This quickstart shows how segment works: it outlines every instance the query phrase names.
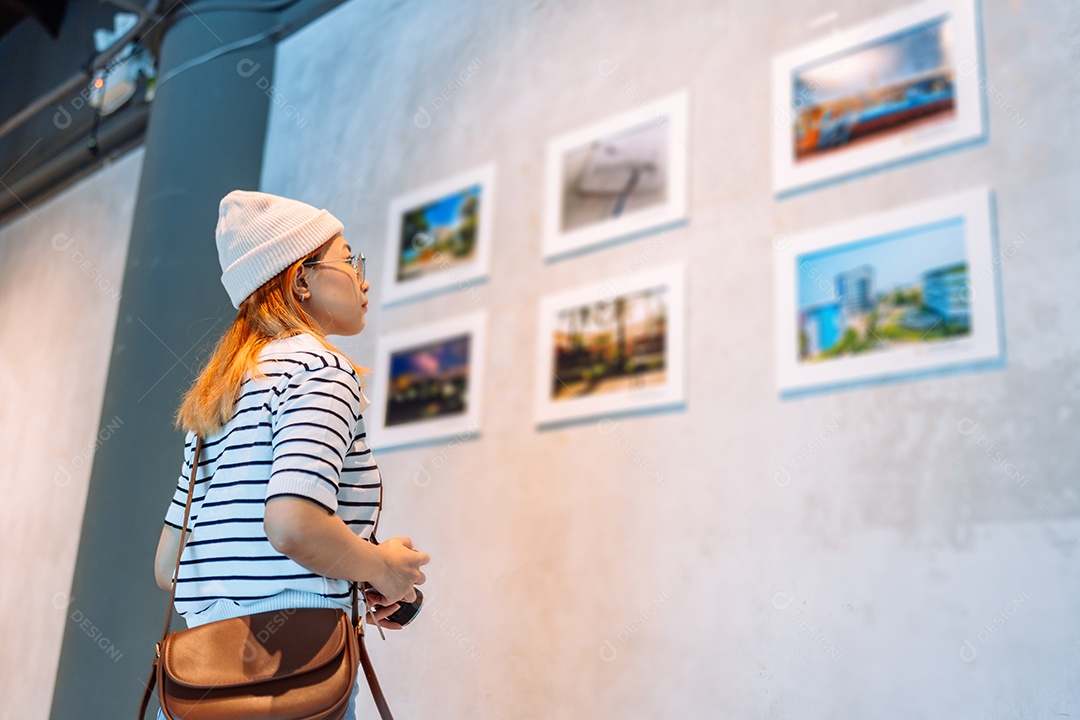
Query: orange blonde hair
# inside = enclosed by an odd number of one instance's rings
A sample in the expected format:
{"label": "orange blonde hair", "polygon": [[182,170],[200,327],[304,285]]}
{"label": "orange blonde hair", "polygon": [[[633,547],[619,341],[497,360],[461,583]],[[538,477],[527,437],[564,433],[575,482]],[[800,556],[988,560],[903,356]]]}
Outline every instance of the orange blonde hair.
{"label": "orange blonde hair", "polygon": [[[241,390],[249,374],[253,379],[266,377],[257,367],[261,349],[271,341],[290,337],[306,332],[316,337],[327,350],[347,356],[328,342],[290,289],[302,263],[322,257],[329,248],[331,240],[318,249],[295,262],[256,290],[241,303],[236,317],[217,344],[194,383],[184,396],[175,417],[176,428],[193,432],[206,439],[219,431],[232,419]],[[349,361],[357,375],[363,376],[369,370]]]}

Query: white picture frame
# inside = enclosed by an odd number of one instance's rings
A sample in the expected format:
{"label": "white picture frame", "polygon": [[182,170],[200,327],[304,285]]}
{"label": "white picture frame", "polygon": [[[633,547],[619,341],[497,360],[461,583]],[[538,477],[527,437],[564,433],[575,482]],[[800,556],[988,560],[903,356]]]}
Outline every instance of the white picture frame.
{"label": "white picture frame", "polygon": [[995,267],[991,192],[986,187],[873,214],[787,238],[775,255],[776,382],[782,398],[916,377],[1003,366],[1004,349],[997,275]]}
{"label": "white picture frame", "polygon": [[[465,289],[488,276],[493,231],[496,167],[491,163],[423,187],[393,199],[389,206],[382,278],[381,304],[388,306],[454,289]],[[452,219],[455,223],[436,226],[435,232],[418,231],[406,250],[404,234],[408,213],[421,212],[430,217]],[[460,239],[464,235],[470,236],[473,247],[467,260],[455,257],[456,252],[467,244]],[[460,209],[466,206],[467,197],[474,197],[478,208],[462,217]],[[461,225],[472,224],[471,233],[461,230]]]}
{"label": "white picture frame", "polygon": [[[483,388],[487,347],[487,316],[485,310],[385,335],[378,339],[372,397],[367,428],[370,445],[377,451],[455,437],[473,437],[479,433],[483,403]],[[424,398],[425,387],[420,383],[415,383],[418,396],[410,398],[397,383],[410,374],[405,368],[411,367],[426,375],[429,383],[442,383],[442,388]],[[454,408],[461,402],[459,375],[464,372],[464,407],[461,411],[440,409],[428,418],[417,408],[426,403],[425,412],[441,404]],[[461,338],[467,338],[465,368],[460,368]]]}
{"label": "white picture frame", "polygon": [[[534,420],[541,426],[635,411],[680,407],[686,403],[685,267],[677,263],[545,296],[539,303],[537,372],[534,387]],[[601,339],[609,332],[619,335],[614,303],[622,300],[622,366],[635,368],[620,374],[609,369],[619,361],[617,342],[606,343]],[[562,347],[564,359],[569,353],[569,337],[576,327],[584,356],[576,366],[557,360],[556,348]],[[578,312],[587,307],[591,317],[581,320]],[[579,370],[588,367],[588,376]]]}
{"label": "white picture frame", "polygon": [[638,108],[552,139],[546,147],[545,194],[543,225],[543,256],[550,261],[596,246],[626,239],[683,222],[687,219],[687,120],[689,93],[684,90],[643,104]]}
{"label": "white picture frame", "polygon": [[852,176],[983,140],[986,132],[977,0],[922,0],[878,18],[775,56],[772,69],[772,156],[774,193],[781,196]]}

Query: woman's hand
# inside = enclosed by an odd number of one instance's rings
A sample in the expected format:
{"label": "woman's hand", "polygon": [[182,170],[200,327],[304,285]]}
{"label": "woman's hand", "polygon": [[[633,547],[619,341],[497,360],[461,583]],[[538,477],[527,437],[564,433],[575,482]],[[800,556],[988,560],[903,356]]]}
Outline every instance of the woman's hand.
{"label": "woman's hand", "polygon": [[373,590],[369,590],[366,594],[369,610],[367,614],[368,621],[386,629],[398,630],[404,627],[398,623],[389,621],[385,619],[401,606],[397,603],[393,603],[387,604],[386,597]]}
{"label": "woman's hand", "polygon": [[410,603],[416,599],[415,586],[423,583],[426,578],[420,567],[428,563],[430,559],[428,554],[415,550],[410,539],[402,537],[392,537],[376,546],[375,549],[382,563],[384,571],[380,577],[369,581],[376,591],[390,604],[403,600]]}

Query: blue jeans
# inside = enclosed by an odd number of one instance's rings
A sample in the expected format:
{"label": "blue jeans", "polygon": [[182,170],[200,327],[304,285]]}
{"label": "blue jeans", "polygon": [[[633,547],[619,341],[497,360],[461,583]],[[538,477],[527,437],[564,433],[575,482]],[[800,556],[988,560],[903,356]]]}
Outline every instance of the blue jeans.
{"label": "blue jeans", "polygon": [[[347,710],[343,720],[357,720],[356,709],[357,696],[366,684],[361,668],[357,675],[349,702]],[[157,720],[166,720],[163,711],[159,708],[157,712]]]}

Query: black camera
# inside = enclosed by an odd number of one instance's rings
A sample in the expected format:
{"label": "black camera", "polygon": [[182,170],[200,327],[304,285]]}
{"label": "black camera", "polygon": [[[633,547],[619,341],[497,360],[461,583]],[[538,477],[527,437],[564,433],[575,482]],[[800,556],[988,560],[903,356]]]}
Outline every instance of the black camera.
{"label": "black camera", "polygon": [[397,623],[404,626],[413,620],[421,608],[423,599],[423,594],[419,589],[415,589],[416,598],[413,602],[399,601],[399,608],[386,618],[386,620]]}
{"label": "black camera", "polygon": [[[419,588],[415,588],[416,599],[412,602],[407,602],[403,600],[398,601],[399,608],[384,619],[392,622],[397,623],[403,627],[410,623],[418,613],[421,608],[423,600],[423,594]],[[375,591],[373,587],[367,583],[363,583],[361,586],[365,594],[369,591]]]}

